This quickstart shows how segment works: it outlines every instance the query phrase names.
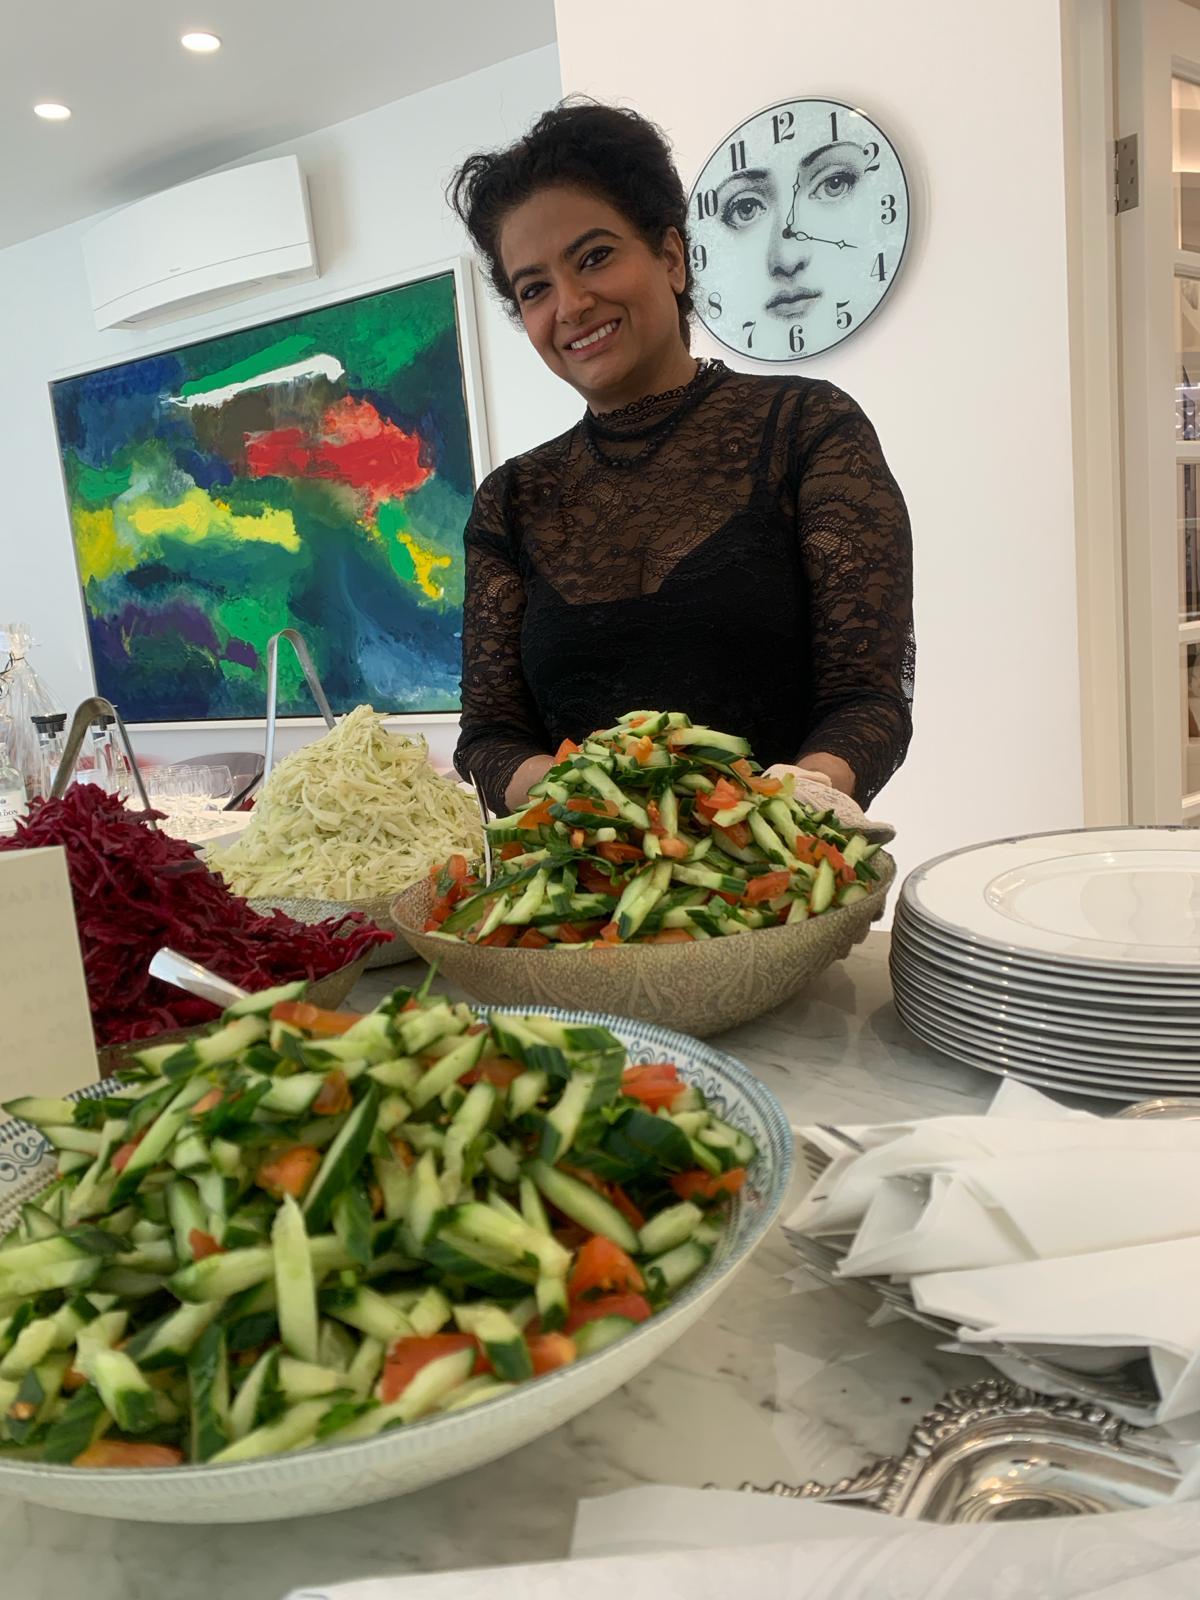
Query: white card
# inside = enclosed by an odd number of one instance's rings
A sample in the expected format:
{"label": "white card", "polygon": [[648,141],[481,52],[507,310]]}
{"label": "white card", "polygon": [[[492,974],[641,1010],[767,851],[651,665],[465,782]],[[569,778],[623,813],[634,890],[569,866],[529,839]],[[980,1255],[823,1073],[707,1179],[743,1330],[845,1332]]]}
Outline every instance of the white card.
{"label": "white card", "polygon": [[0,1102],[22,1095],[57,1096],[96,1081],[99,1075],[85,979],[64,852],[61,846],[0,853]]}

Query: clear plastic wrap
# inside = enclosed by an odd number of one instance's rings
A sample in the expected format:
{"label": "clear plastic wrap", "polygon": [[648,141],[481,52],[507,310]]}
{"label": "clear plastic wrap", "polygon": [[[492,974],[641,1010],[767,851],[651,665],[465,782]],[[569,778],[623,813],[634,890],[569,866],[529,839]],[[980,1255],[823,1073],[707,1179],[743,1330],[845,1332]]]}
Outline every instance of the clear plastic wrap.
{"label": "clear plastic wrap", "polygon": [[32,631],[26,623],[12,622],[0,627],[0,732],[6,745],[10,761],[26,782],[27,792],[34,793],[40,767],[39,738],[32,717],[62,712],[62,705],[35,670],[29,658],[32,645]]}

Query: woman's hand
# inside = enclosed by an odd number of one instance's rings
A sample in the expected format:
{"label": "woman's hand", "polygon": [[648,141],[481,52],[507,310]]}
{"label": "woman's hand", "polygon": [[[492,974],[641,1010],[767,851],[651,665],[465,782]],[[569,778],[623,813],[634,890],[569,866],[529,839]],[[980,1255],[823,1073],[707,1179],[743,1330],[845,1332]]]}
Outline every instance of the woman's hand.
{"label": "woman's hand", "polygon": [[522,807],[528,801],[530,789],[542,779],[555,763],[551,755],[537,755],[524,760],[514,774],[505,793],[505,803],[509,814]]}

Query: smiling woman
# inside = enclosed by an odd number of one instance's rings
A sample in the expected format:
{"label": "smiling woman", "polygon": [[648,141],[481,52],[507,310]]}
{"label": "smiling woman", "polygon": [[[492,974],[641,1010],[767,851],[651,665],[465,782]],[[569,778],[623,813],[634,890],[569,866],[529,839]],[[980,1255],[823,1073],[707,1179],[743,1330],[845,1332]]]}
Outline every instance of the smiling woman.
{"label": "smiling woman", "polygon": [[[662,133],[635,113],[583,101],[558,106],[509,150],[471,156],[456,177],[451,196],[502,296],[546,365],[587,401],[585,417],[566,434],[504,465],[480,486],[468,528],[459,771],[479,777],[492,804],[507,811],[522,803],[563,739],[577,740],[637,705],[686,711],[694,721],[743,733],[762,762],[817,770],[865,806],[903,759],[909,738],[912,661],[910,536],[905,506],[868,421],[850,398],[826,381],[742,375],[689,354],[692,283],[685,194]],[[757,251],[791,249],[816,237],[814,220],[853,203],[852,156],[833,146],[805,153],[787,193],[771,171],[743,171],[720,197],[719,222]],[[796,321],[801,297],[819,297],[821,286],[790,274],[764,312]]]}

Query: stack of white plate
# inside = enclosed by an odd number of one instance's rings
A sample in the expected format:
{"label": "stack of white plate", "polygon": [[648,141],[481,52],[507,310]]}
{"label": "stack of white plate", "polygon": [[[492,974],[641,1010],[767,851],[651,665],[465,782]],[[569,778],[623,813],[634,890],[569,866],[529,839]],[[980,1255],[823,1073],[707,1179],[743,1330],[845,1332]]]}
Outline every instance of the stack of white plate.
{"label": "stack of white plate", "polygon": [[1101,828],[1037,835],[976,846],[935,859],[912,872],[901,889],[892,938],[891,971],[897,1010],[913,1032],[943,1052],[973,1066],[1049,1089],[1122,1100],[1200,1093],[1200,828]]}

